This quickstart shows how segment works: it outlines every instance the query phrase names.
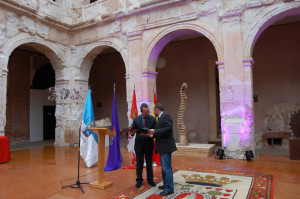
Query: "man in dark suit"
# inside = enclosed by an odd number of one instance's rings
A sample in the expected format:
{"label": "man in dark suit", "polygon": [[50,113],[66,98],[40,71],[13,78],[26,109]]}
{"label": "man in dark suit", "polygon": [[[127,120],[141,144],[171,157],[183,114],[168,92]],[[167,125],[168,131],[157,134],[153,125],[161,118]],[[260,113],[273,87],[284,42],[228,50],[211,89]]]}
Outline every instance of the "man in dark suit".
{"label": "man in dark suit", "polygon": [[[136,179],[136,187],[139,188],[141,187],[143,180],[142,176],[143,170],[144,156],[146,160],[147,182],[153,187],[157,186],[156,185],[153,180],[153,174],[152,161],[154,145],[153,138],[148,137],[141,134],[137,130],[135,141],[135,143],[134,150],[135,148],[137,166],[136,171],[137,178]],[[150,115],[149,106],[145,103],[143,103],[140,108],[142,114],[137,117],[134,118],[133,123],[131,127],[131,129],[141,129],[145,128],[152,129],[156,127],[156,118]]]}
{"label": "man in dark suit", "polygon": [[164,112],[164,107],[161,103],[157,103],[154,111],[155,115],[159,117],[156,128],[154,129],[150,129],[148,132],[148,137],[151,137],[156,138],[156,150],[160,155],[162,170],[163,185],[158,187],[160,188],[159,189],[165,190],[159,194],[163,196],[169,195],[174,193],[173,171],[172,169],[171,158],[172,152],[176,151],[177,150],[175,142],[173,135],[173,122],[171,116]]}

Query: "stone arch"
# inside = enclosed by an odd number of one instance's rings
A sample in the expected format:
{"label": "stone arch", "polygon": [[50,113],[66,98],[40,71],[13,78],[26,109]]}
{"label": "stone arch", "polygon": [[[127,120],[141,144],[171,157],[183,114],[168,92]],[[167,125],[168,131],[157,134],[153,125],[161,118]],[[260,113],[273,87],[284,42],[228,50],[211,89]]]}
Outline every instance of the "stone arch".
{"label": "stone arch", "polygon": [[[285,6],[278,6],[277,4],[275,10],[274,7],[269,7],[264,10],[265,15],[261,13],[263,12],[259,12],[256,18],[262,19],[260,20],[254,20],[255,22],[253,26],[249,29],[250,31],[248,35],[246,37],[243,53],[245,58],[249,58],[252,57],[252,53],[256,42],[265,29],[266,29],[272,24],[275,22],[288,16],[297,15],[295,14],[300,14],[300,4],[295,7],[289,4]],[[258,15],[263,15],[262,17]]]}
{"label": "stone arch", "polygon": [[[20,46],[25,44],[31,46],[35,48],[41,52],[48,58],[52,65],[55,72],[64,64],[64,59],[63,52],[58,47],[58,46],[51,42],[45,40],[39,37],[30,35],[26,33],[23,33],[18,35],[7,40],[3,46],[2,51],[2,57],[4,57],[5,58],[1,60],[1,66],[2,66],[4,70],[8,70],[8,64],[9,58],[10,58],[13,51]],[[6,97],[5,98],[2,103],[3,105],[3,110],[1,113],[0,117],[4,118],[1,122],[2,122],[4,131],[7,125],[7,116],[6,118],[7,110],[7,98],[6,98],[8,90],[8,87],[3,87],[1,90],[2,95]],[[6,84],[8,80],[6,76],[2,81]],[[30,119],[29,119],[25,122],[30,124]],[[29,108],[31,106],[25,105]],[[29,117],[31,117],[30,113],[29,112]],[[29,93],[28,91],[29,95],[30,97],[30,91]],[[31,133],[30,131],[29,129],[29,133]]]}
{"label": "stone arch", "polygon": [[84,47],[81,53],[81,55],[76,61],[76,66],[77,66],[81,69],[85,68],[83,67],[87,67],[88,72],[91,68],[93,61],[98,55],[100,53],[105,49],[108,47],[111,47],[118,51],[120,53],[125,65],[125,71],[127,71],[127,57],[125,46],[120,40],[117,40],[117,42],[111,41],[102,41],[95,42],[88,45]]}
{"label": "stone arch", "polygon": [[51,64],[44,64],[46,65],[42,65],[35,73],[32,80],[31,88],[33,89],[37,89],[41,90],[50,88],[55,86],[55,72]]}
{"label": "stone arch", "polygon": [[44,40],[38,37],[32,36],[28,34],[24,33],[10,39],[4,44],[3,49],[3,53],[7,56],[7,60],[4,61],[7,63],[4,63],[7,68],[8,60],[8,59],[10,55],[15,49],[21,45],[25,44],[29,44],[33,47],[45,54],[49,59],[55,71],[65,63],[63,53],[56,45],[50,42]]}
{"label": "stone arch", "polygon": [[200,23],[196,25],[195,24],[185,23],[181,23],[170,26],[162,31],[152,39],[146,50],[145,55],[143,61],[143,66],[145,71],[150,71],[154,72],[155,71],[155,67],[154,67],[158,57],[163,48],[172,40],[177,37],[186,34],[192,33],[196,33],[204,36],[209,39],[212,43],[215,49],[217,54],[218,60],[223,60],[223,48],[222,48],[220,39],[221,37],[218,33],[214,32],[208,25],[204,23]]}

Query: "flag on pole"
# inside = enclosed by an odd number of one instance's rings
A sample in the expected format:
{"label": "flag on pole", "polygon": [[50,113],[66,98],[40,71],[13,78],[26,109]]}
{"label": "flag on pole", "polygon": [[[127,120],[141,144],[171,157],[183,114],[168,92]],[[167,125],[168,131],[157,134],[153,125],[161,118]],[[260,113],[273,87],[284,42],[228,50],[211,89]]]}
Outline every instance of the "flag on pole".
{"label": "flag on pole", "polygon": [[137,106],[136,103],[136,98],[135,89],[134,87],[133,94],[132,102],[131,111],[130,118],[133,119],[138,116]]}
{"label": "flag on pole", "polygon": [[[130,118],[133,119],[138,116],[138,114],[136,100],[135,88],[134,87],[133,93],[131,109]],[[136,135],[132,136],[131,135],[128,131],[128,139],[127,148],[129,152],[134,152],[132,153],[136,152],[134,150],[135,139]],[[133,154],[133,165],[136,161],[135,160],[135,154]]]}
{"label": "flag on pole", "polygon": [[[135,152],[134,148],[136,135],[132,136],[131,135],[129,131],[128,133],[128,139],[127,148],[129,152],[133,152],[133,155],[132,164],[135,164],[136,163],[136,159]],[[136,101],[136,96],[135,89],[134,87],[132,100],[131,111],[130,118],[133,119],[138,116],[138,113]]]}
{"label": "flag on pole", "polygon": [[80,140],[80,154],[82,158],[83,158],[85,162],[87,167],[90,167],[98,161],[98,138],[97,134],[87,128],[94,126],[95,126],[95,121],[93,108],[91,94],[91,90],[89,90],[88,93],[86,100],[83,116],[81,127]]}
{"label": "flag on pole", "polygon": [[115,129],[116,135],[114,138],[112,135],[110,142],[109,149],[109,153],[107,163],[104,169],[104,171],[110,171],[115,170],[121,168],[121,162],[123,162],[123,159],[120,150],[120,131],[118,117],[117,106],[115,96],[115,90],[114,88],[113,101],[113,107],[112,120],[111,131],[114,131]]}
{"label": "flag on pole", "polygon": [[153,115],[156,119],[157,122],[158,118],[159,117],[156,117],[154,112],[155,108],[156,103],[157,105],[156,93],[154,90],[154,94],[153,107]]}

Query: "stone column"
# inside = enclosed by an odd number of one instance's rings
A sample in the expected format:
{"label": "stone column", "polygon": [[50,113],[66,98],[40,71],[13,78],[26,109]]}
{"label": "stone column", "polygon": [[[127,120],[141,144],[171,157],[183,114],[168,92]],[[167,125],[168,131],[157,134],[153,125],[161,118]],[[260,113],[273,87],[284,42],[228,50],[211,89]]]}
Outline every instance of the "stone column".
{"label": "stone column", "polygon": [[128,113],[129,127],[132,123],[132,119],[130,117],[132,101],[133,91],[135,86],[136,97],[139,115],[140,113],[139,106],[144,100],[143,93],[144,93],[143,89],[142,70],[143,72],[142,59],[142,32],[138,31],[139,32],[133,32],[127,33],[128,35],[128,58],[127,62],[128,64],[128,68],[126,76],[126,85],[127,95],[128,109]]}
{"label": "stone column", "polygon": [[7,66],[8,60],[8,56],[4,54],[0,54],[0,136],[4,136],[5,134],[6,117],[6,113],[7,91],[7,79],[8,71]]}
{"label": "stone column", "polygon": [[221,16],[223,27],[224,51],[224,62],[218,62],[220,75],[220,94],[221,116],[222,138],[222,145],[225,150],[225,155],[231,158],[242,159],[246,150],[254,150],[253,114],[252,99],[253,94],[252,89],[252,79],[251,60],[247,59],[243,60],[242,46],[241,11],[232,10],[234,11],[227,11],[225,15]]}
{"label": "stone column", "polygon": [[[65,89],[69,91],[64,94],[59,93],[59,97],[56,102],[56,115],[57,125],[55,135],[55,145],[62,146],[69,145],[78,144],[79,129],[82,121],[82,119],[85,101],[88,91],[88,78],[89,70],[93,62],[88,61],[88,62],[83,61],[81,68],[75,64],[76,52],[74,48],[69,56],[67,63],[63,67],[58,69],[56,73],[57,78],[55,88],[57,91]],[[76,100],[76,95],[75,91],[79,91],[79,93],[82,98]]]}
{"label": "stone column", "polygon": [[143,71],[142,73],[143,91],[143,95],[142,100],[149,105],[150,109],[150,113],[152,116],[153,108],[154,92],[156,89],[156,82],[157,74],[159,73],[155,72],[147,71]]}

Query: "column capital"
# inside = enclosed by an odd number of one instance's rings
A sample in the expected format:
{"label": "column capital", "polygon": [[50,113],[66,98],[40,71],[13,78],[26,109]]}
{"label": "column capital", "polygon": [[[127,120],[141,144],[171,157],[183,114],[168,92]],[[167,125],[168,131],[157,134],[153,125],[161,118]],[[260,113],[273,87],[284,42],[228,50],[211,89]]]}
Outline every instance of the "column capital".
{"label": "column capital", "polygon": [[136,30],[138,31],[127,32],[128,39],[128,43],[129,42],[137,40],[141,40],[142,38],[142,33],[144,33],[140,30]]}
{"label": "column capital", "polygon": [[0,77],[3,76],[7,76],[8,74],[8,69],[3,69],[1,70],[0,68]]}
{"label": "column capital", "polygon": [[243,13],[243,11],[239,9],[230,9],[232,10],[228,10],[221,14],[219,17],[222,21],[222,23],[227,23],[234,22],[238,21],[239,22],[241,21],[241,17]]}
{"label": "column capital", "polygon": [[142,71],[142,77],[147,77],[156,79],[157,78],[157,74],[159,73],[156,72],[146,71]]}
{"label": "column capital", "polygon": [[243,59],[243,67],[252,67],[254,63],[254,62],[253,58],[246,58],[248,59]]}
{"label": "column capital", "polygon": [[218,61],[215,63],[219,66],[217,68],[220,70],[225,68],[224,63],[225,65],[224,61]]}

